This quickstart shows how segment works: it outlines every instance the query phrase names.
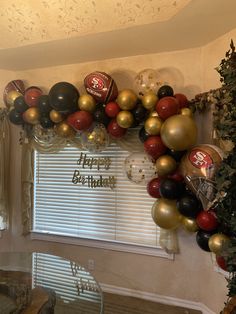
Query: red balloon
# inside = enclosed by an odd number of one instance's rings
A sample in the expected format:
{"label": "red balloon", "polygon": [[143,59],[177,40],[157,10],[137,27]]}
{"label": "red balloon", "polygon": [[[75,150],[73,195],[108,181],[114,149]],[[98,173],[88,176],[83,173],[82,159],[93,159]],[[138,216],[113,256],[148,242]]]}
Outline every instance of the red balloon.
{"label": "red balloon", "polygon": [[119,112],[120,110],[120,109],[119,105],[115,102],[108,102],[110,103],[106,104],[105,109],[105,113],[106,113],[108,117],[113,118],[115,118]]}
{"label": "red balloon", "polygon": [[27,88],[24,94],[24,98],[27,105],[31,107],[39,105],[38,104],[39,98],[43,93],[41,89],[35,86],[34,86]]}
{"label": "red balloon", "polygon": [[168,178],[172,179],[178,182],[180,182],[184,181],[184,178],[178,170],[175,171],[175,172],[169,175],[168,174]]}
{"label": "red balloon", "polygon": [[115,138],[119,138],[123,137],[126,133],[127,129],[125,128],[120,127],[116,121],[116,119],[112,119],[108,125],[107,130],[109,134]]}
{"label": "red balloon", "polygon": [[216,256],[216,259],[217,265],[225,271],[228,271],[227,268],[226,262],[223,256]]}
{"label": "red balloon", "polygon": [[147,154],[149,154],[152,158],[156,160],[158,158],[166,152],[167,148],[163,143],[160,136],[150,136],[144,143],[144,148]]}
{"label": "red balloon", "polygon": [[179,104],[179,108],[181,109],[182,108],[187,107],[189,106],[189,102],[187,98],[184,94],[178,93],[173,96],[178,100]]}
{"label": "red balloon", "polygon": [[213,211],[206,211],[202,210],[198,215],[196,219],[196,221],[198,225],[202,230],[209,231],[213,231],[218,225],[217,217]]}
{"label": "red balloon", "polygon": [[179,103],[177,99],[173,97],[169,96],[161,98],[159,101],[158,101],[156,106],[156,110],[161,119],[165,120],[171,116],[174,115],[178,114],[179,110]]}
{"label": "red balloon", "polygon": [[82,111],[78,111],[68,116],[67,121],[70,126],[77,130],[85,130],[89,128],[93,122],[93,118],[92,114],[86,111],[80,110]]}
{"label": "red balloon", "polygon": [[160,187],[161,179],[159,178],[155,178],[153,179],[148,183],[147,187],[147,191],[149,194],[151,196],[155,198],[159,198],[161,197],[159,189]]}

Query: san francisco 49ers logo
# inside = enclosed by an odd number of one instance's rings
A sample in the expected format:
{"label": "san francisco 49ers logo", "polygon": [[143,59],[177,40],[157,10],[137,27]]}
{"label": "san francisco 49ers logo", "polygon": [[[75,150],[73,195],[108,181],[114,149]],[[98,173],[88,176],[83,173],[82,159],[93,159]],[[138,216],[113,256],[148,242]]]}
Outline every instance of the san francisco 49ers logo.
{"label": "san francisco 49ers logo", "polygon": [[193,166],[200,169],[201,168],[209,168],[213,163],[213,161],[210,155],[207,153],[201,150],[197,149],[193,149],[189,155],[189,159]]}
{"label": "san francisco 49ers logo", "polygon": [[104,84],[103,80],[97,77],[96,77],[92,76],[94,77],[89,77],[88,80],[88,86],[93,89],[96,90],[103,90],[104,86]]}

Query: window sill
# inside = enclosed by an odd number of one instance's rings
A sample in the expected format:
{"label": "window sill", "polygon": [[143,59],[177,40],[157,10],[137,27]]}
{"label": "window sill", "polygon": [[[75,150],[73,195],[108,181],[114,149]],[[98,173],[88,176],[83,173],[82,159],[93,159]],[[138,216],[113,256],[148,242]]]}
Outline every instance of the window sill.
{"label": "window sill", "polygon": [[126,252],[130,253],[146,255],[160,257],[169,259],[174,261],[174,254],[169,254],[165,252],[162,248],[158,247],[157,248],[151,247],[146,247],[139,245],[134,244],[118,243],[113,243],[112,241],[108,241],[88,239],[79,238],[68,236],[55,235],[50,233],[31,232],[31,240],[37,240],[67,244],[76,245],[94,248],[98,248],[115,251]]}

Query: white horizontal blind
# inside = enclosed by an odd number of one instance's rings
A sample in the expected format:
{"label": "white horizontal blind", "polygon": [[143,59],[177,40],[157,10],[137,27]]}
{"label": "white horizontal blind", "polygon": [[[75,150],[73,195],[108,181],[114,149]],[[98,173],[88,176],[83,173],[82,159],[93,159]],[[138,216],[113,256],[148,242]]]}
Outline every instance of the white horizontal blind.
{"label": "white horizontal blind", "polygon": [[[159,230],[151,218],[151,208],[155,200],[148,195],[145,186],[136,185],[128,180],[123,170],[124,159],[131,153],[123,150],[113,142],[106,150],[98,154],[90,153],[71,146],[67,146],[58,153],[46,154],[35,152],[35,182],[34,205],[34,218],[33,231],[68,236],[93,239],[98,239],[122,243],[135,244],[153,247],[158,247]],[[101,174],[105,179],[113,175],[117,181],[114,189],[107,187],[88,188],[87,184],[83,185],[81,183],[73,184],[72,180],[75,169],[79,171],[81,176],[92,176],[97,179]],[[111,162],[110,167],[107,171],[102,165],[98,171],[95,166],[91,169],[87,166],[83,167],[77,163],[81,153],[86,154],[88,158],[110,158]]]}

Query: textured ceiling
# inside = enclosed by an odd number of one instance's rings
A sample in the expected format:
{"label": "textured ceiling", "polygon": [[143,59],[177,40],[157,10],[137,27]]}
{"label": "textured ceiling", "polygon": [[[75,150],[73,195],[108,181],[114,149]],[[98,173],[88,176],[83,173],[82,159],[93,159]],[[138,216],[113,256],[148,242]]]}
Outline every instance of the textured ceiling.
{"label": "textured ceiling", "polygon": [[188,4],[192,0],[102,0],[98,1],[94,0],[0,0],[0,7],[1,49],[17,47],[32,44],[74,37],[83,35],[93,34],[115,30],[169,20]]}

